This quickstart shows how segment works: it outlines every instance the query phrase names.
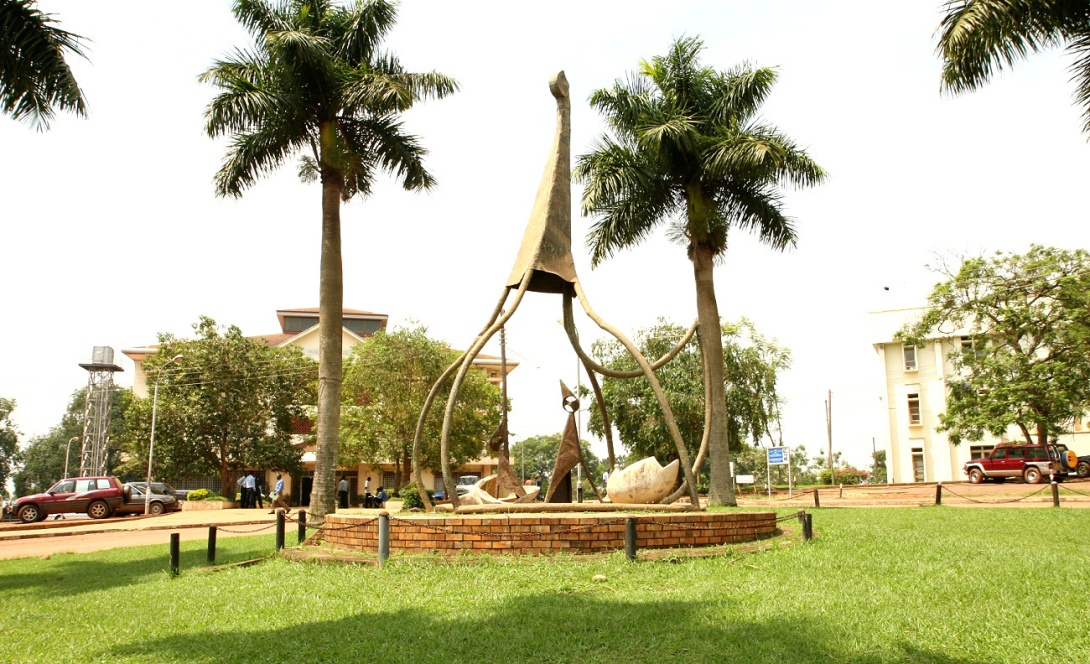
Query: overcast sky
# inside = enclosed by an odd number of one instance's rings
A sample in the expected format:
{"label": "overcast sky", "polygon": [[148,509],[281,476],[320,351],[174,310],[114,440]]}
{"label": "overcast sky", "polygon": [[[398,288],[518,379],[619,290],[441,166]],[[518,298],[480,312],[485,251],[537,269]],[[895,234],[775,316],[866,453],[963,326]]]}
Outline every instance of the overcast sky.
{"label": "overcast sky", "polygon": [[[879,3],[870,1],[582,2],[405,2],[388,44],[411,71],[438,70],[459,80],[462,92],[407,113],[405,125],[431,151],[427,163],[440,185],[430,194],[406,193],[390,181],[342,209],[345,307],[389,314],[392,327],[416,320],[457,348],[466,348],[487,319],[511,269],[551,143],[556,110],[546,82],[564,69],[572,91],[573,155],[585,152],[603,127],[586,98],[687,34],[705,39],[704,62],[724,70],[743,61],[779,68],[780,76],[762,116],[796,140],[830,173],[826,185],[787,193],[784,202],[799,231],[798,249],[778,254],[737,232],[715,283],[723,318],[746,317],[793,352],[794,366],[783,378],[785,443],[815,452],[825,446],[824,400],[833,392],[834,447],[856,464],[868,465],[873,437],[880,448],[889,433],[867,312],[921,303],[937,277],[924,267],[938,254],[1024,249],[1033,242],[1070,248],[1087,246],[1086,204],[1090,157],[1062,52],[1033,57],[978,92],[955,98],[940,96],[935,42],[941,2]],[[202,313],[254,335],[279,331],[275,309],[317,306],[321,187],[298,183],[294,161],[237,200],[216,199],[211,182],[226,148],[203,133],[203,112],[214,91],[196,79],[215,59],[249,42],[223,0],[141,3],[40,0],[39,7],[88,40],[89,59],[71,62],[89,101],[89,119],[60,115],[46,134],[0,116],[0,275],[4,296],[0,341],[0,395],[19,401],[13,417],[27,441],[58,423],[72,391],[84,387],[93,345],[112,345],[125,369],[116,382],[131,386],[132,366],[120,349],[154,342],[159,331],[185,336]],[[578,214],[579,187],[573,189],[575,263],[591,302],[606,319],[630,334],[661,316],[686,325],[695,318],[692,272],[683,249],[660,235],[592,271],[582,241],[589,223]],[[576,383],[576,360],[562,333],[560,297],[531,293],[507,329],[510,356],[522,364],[511,376],[511,430],[520,437],[561,431],[564,419],[556,380]],[[576,321],[586,344],[600,335],[584,316]]]}

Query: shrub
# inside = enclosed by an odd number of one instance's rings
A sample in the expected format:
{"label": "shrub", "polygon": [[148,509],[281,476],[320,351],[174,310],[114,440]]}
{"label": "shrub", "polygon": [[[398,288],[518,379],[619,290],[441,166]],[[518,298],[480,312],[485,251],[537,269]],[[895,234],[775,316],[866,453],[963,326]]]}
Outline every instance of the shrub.
{"label": "shrub", "polygon": [[[420,497],[418,489],[414,483],[410,483],[403,485],[400,489],[400,496],[403,501],[402,508],[404,510],[415,509],[413,508],[421,509],[424,507],[423,502]],[[426,489],[429,499],[434,498],[434,491]]]}
{"label": "shrub", "polygon": [[186,499],[190,501],[229,501],[229,499],[223,496],[214,493],[207,489],[198,489],[189,492]]}
{"label": "shrub", "polygon": [[[861,470],[850,466],[846,466],[841,468],[837,468],[835,478],[837,484],[854,485],[861,484],[865,481],[870,478],[870,473],[865,470]],[[830,477],[828,469],[822,469],[819,480],[821,484],[829,484]]]}

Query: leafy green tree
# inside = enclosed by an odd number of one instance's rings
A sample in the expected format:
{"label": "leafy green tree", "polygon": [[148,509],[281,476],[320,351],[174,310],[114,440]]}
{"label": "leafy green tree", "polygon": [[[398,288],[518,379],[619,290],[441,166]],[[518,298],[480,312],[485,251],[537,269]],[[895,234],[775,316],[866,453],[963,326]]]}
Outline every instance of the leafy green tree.
{"label": "leafy green tree", "polygon": [[383,39],[396,24],[395,4],[386,0],[369,0],[341,6],[329,0],[287,0],[275,4],[264,0],[237,0],[232,11],[254,39],[252,50],[238,50],[228,59],[217,61],[201,78],[222,90],[206,109],[207,131],[211,137],[232,136],[232,141],[224,164],[214,179],[218,195],[240,197],[245,189],[293,155],[302,153],[300,175],[305,182],[321,181],[322,211],[319,318],[320,322],[316,465],[310,513],[320,521],[334,507],[341,405],[343,284],[341,257],[340,208],[342,201],[370,194],[377,170],[393,174],[407,190],[429,189],[435,182],[422,163],[426,150],[402,126],[399,115],[424,98],[447,96],[458,89],[455,80],[437,73],[409,73],[393,55],[379,50]]}
{"label": "leafy green tree", "polygon": [[1066,250],[1034,245],[1024,254],[998,252],[991,257],[966,258],[956,272],[942,266],[938,269],[947,279],[935,286],[928,299],[928,308],[919,321],[902,329],[899,336],[907,344],[918,344],[927,338],[971,336],[971,346],[959,343],[947,357],[955,377],[947,380],[947,410],[939,416],[939,431],[946,432],[951,443],[980,440],[987,434],[1002,436],[1014,424],[1028,443],[1044,443],[1065,430],[1063,425],[1090,407],[1090,254],[1084,250]]}
{"label": "leafy green tree", "polygon": [[6,494],[7,481],[11,474],[14,466],[19,461],[20,455],[18,446],[19,432],[10,415],[16,406],[16,401],[0,397],[0,497]]}
{"label": "leafy green tree", "polygon": [[1061,46],[1075,58],[1071,69],[1076,88],[1076,102],[1083,107],[1084,132],[1090,132],[1090,0],[948,0],[940,27],[940,36],[937,50],[943,61],[942,88],[956,94],[977,89],[989,81],[994,72],[1002,71],[1028,55]]}
{"label": "leafy green tree", "polygon": [[887,473],[886,450],[876,450],[872,456],[871,475],[874,482],[879,483],[887,483]]}
{"label": "leafy green tree", "polygon": [[[728,441],[732,452],[740,452],[763,441],[774,442],[783,403],[777,391],[778,375],[790,366],[790,352],[758,333],[750,321],[743,319],[738,322],[721,325],[723,360],[724,401],[726,406]],[[622,442],[637,459],[655,455],[663,462],[678,458],[660,409],[646,378],[617,379],[605,377],[600,384],[607,409]],[[706,409],[703,360],[700,350],[690,343],[656,372],[691,454],[695,458],[705,433]],[[633,341],[647,357],[659,357],[666,354],[687,331],[660,318],[656,324],[637,332]],[[620,371],[634,370],[636,365],[622,345],[615,340],[595,341],[593,352],[603,366]],[[596,407],[590,407],[589,430],[599,436],[604,434],[602,416]]]}
{"label": "leafy green tree", "polygon": [[[398,329],[392,332],[380,331],[354,348],[345,363],[341,428],[340,463],[342,467],[363,462],[373,464],[391,460],[395,465],[398,487],[409,481],[412,468],[412,446],[419,415],[431,387],[458,355],[442,342],[428,337],[426,328],[418,326],[410,329]],[[485,444],[500,422],[502,405],[499,388],[491,384],[483,371],[471,371],[463,384],[455,411],[450,437],[451,460],[457,466],[476,460],[485,450]],[[439,443],[443,412],[433,410],[427,423],[421,451],[421,464],[436,469],[441,463]],[[449,390],[438,397],[445,400]]]}
{"label": "leafy green tree", "polygon": [[685,37],[674,42],[668,54],[643,61],[637,73],[607,89],[594,91],[589,102],[604,115],[612,135],[603,136],[590,153],[579,157],[574,176],[586,185],[582,201],[583,213],[596,218],[587,236],[593,265],[645,239],[660,225],[671,224],[670,235],[685,246],[694,271],[701,346],[705,359],[710,398],[710,504],[735,504],[729,474],[729,424],[726,409],[723,347],[719,332],[719,314],[714,285],[714,265],[724,257],[731,228],[753,231],[772,248],[781,250],[796,243],[794,221],[784,214],[780,185],[809,186],[822,182],[826,173],[785,135],[759,118],[759,111],[777,77],[775,69],[742,65],[724,73],[702,65],[698,59],[704,44],[697,38]]}
{"label": "leafy green tree", "polygon": [[[551,476],[562,439],[562,433],[545,435],[537,435],[513,442],[511,446],[511,463],[518,477],[531,480],[541,477],[542,481],[541,495],[544,496],[552,479]],[[596,486],[602,491],[601,474],[605,468],[603,462],[594,454],[588,441],[580,440],[581,451]],[[592,495],[590,487],[584,477],[584,487],[585,495]],[[573,469],[573,478],[577,475]]]}
{"label": "leafy green tree", "polygon": [[57,21],[38,9],[34,0],[0,0],[0,110],[17,120],[24,120],[41,131],[47,129],[56,109],[75,112],[77,116],[86,116],[86,104],[82,93],[65,58],[67,53],[83,57],[81,37],[57,27]]}
{"label": "leafy green tree", "polygon": [[[13,478],[16,495],[25,495],[43,491],[65,475],[65,462],[68,455],[68,476],[74,476],[79,472],[85,417],[86,388],[73,391],[67,408],[59,423],[51,428],[48,433],[32,438],[26,448],[22,450],[20,467]],[[122,447],[121,442],[125,437],[127,417],[132,398],[132,392],[129,388],[115,387],[110,410],[110,420],[107,430],[107,473],[114,473],[121,462]],[[136,479],[136,475],[128,475],[122,479]]]}
{"label": "leafy green tree", "polygon": [[[262,340],[243,336],[235,325],[221,330],[212,319],[204,316],[193,326],[198,338],[184,341],[169,334],[159,334],[159,352],[143,361],[150,389],[157,380],[159,389],[155,431],[154,474],[162,478],[218,474],[222,487],[229,488],[234,474],[248,467],[293,472],[300,468],[301,450],[290,441],[293,421],[304,416],[304,405],[314,397],[310,386],[318,368],[296,347],[279,348],[267,346]],[[123,470],[142,477],[147,470],[153,397],[135,399],[130,409],[126,446],[130,458]],[[179,354],[183,359],[176,365],[170,361]]]}

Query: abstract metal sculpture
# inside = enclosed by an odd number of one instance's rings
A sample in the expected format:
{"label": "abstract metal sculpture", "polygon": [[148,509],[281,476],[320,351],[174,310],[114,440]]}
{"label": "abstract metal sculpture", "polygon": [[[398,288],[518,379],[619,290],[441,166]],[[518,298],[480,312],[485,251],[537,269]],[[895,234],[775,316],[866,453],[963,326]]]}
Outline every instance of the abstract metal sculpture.
{"label": "abstract metal sculpture", "polygon": [[[567,79],[562,71],[550,80],[550,90],[557,102],[557,131],[517,258],[502,295],[491,316],[472,344],[440,377],[425,400],[415,433],[413,449],[414,480],[423,487],[419,454],[426,418],[436,397],[449,379],[454,376],[445,408],[440,441],[443,480],[447,493],[456,509],[458,502],[450,461],[449,436],[457,395],[471,364],[484,346],[516,312],[526,292],[555,293],[563,297],[564,327],[571,344],[590,376],[607,434],[611,467],[614,461],[609,421],[599,387],[592,372],[615,378],[647,377],[676,448],[685,479],[685,486],[693,505],[699,505],[692,463],[671,408],[653,370],[673,358],[691,338],[696,329],[695,323],[678,345],[660,360],[650,363],[630,340],[600,317],[591,306],[579,282],[571,250],[570,100]],[[572,313],[572,298],[577,298],[588,317],[623,344],[638,364],[640,370],[627,372],[614,371],[597,364],[580,347]],[[420,492],[426,507],[431,508],[425,492]],[[505,310],[510,291],[515,291],[514,298]]]}

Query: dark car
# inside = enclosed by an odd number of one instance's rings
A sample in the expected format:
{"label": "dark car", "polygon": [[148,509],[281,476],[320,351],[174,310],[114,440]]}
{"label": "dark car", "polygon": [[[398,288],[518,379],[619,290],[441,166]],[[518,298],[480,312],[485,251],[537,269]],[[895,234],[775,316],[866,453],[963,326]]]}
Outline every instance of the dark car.
{"label": "dark car", "polygon": [[78,513],[85,513],[92,518],[99,519],[109,517],[122,503],[124,499],[121,485],[115,477],[85,477],[65,479],[58,482],[46,492],[22,497],[13,502],[8,510],[25,523],[40,521],[53,514]]}
{"label": "dark car", "polygon": [[146,482],[134,482],[123,485],[124,502],[114,512],[119,515],[144,514],[146,509],[148,514],[157,515],[180,509],[180,501],[173,496],[163,493],[159,493],[157,489],[162,483],[152,483],[153,492],[149,498],[145,493]]}
{"label": "dark car", "polygon": [[[164,482],[152,482],[151,484],[153,493],[174,497],[178,501],[186,500],[190,490],[183,490],[175,489],[171,484]],[[130,482],[126,484],[142,489],[146,486],[147,482]]]}

